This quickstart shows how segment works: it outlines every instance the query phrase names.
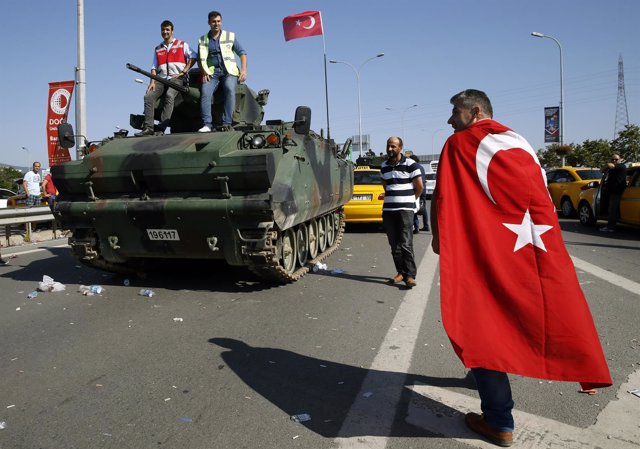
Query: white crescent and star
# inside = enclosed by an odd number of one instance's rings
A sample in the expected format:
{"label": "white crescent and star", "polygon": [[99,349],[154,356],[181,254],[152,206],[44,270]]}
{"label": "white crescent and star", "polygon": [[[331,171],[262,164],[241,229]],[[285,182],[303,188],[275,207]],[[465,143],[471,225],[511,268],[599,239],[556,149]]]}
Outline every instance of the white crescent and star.
{"label": "white crescent and star", "polygon": [[513,251],[515,252],[529,244],[531,244],[545,251],[547,251],[543,241],[540,236],[549,230],[554,226],[546,225],[536,225],[531,219],[529,211],[527,208],[522,221],[520,224],[514,224],[504,223],[502,224],[517,235],[517,239]]}
{"label": "white crescent and star", "polygon": [[[495,154],[502,150],[521,149],[530,154],[538,166],[541,166],[535,152],[526,140],[516,133],[512,131],[508,131],[498,134],[488,134],[480,143],[476,155],[476,169],[479,180],[484,191],[488,198],[495,204],[497,204],[490,191],[488,183],[488,171],[491,160]],[[547,251],[543,241],[542,242],[541,235],[550,230],[553,226],[534,223],[527,208],[520,224],[503,223],[504,226],[517,235],[517,239],[513,251],[515,252],[529,244],[531,244],[545,251]],[[546,182],[544,170],[540,167],[543,182]]]}
{"label": "white crescent and star", "polygon": [[316,22],[314,17],[310,16],[306,16],[306,18],[310,21],[310,25],[308,26],[303,26],[302,24],[302,20],[298,19],[297,21],[296,19],[296,26],[299,26],[305,29],[309,30],[315,27]]}

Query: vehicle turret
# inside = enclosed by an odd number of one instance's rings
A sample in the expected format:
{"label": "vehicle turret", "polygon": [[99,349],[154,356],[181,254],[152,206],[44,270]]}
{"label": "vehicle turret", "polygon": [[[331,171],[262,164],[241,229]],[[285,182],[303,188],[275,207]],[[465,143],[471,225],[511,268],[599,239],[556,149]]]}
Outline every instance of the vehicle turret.
{"label": "vehicle turret", "polygon": [[[201,71],[197,68],[190,70],[186,79],[187,86],[182,81],[168,80],[128,63],[126,67],[133,71],[181,92],[176,98],[172,117],[169,124],[172,133],[191,132],[197,131],[202,125],[200,109],[200,85]],[[233,122],[236,126],[245,127],[259,126],[263,119],[264,113],[263,107],[267,104],[269,91],[265,89],[256,93],[245,84],[237,84],[236,89],[236,105],[233,115]],[[213,97],[213,111],[214,127],[222,124],[221,120],[223,105],[222,93],[219,89]],[[130,126],[135,129],[142,129],[144,121],[144,115],[130,114]],[[159,120],[161,114],[163,97],[156,102],[155,115]]]}

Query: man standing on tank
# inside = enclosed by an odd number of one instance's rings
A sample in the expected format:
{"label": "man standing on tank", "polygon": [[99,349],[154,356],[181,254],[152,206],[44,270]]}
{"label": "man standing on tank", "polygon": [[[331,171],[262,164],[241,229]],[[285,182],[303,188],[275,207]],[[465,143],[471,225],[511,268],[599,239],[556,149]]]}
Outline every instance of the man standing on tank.
{"label": "man standing on tank", "polygon": [[[166,20],[161,23],[161,33],[163,41],[155,48],[151,73],[166,79],[170,79],[180,83],[195,62],[195,56],[187,43],[174,38],[173,33],[174,27],[171,21]],[[160,131],[164,132],[170,121],[178,91],[168,87],[151,79],[144,98],[144,114],[145,118],[143,130],[134,135],[139,136],[154,135],[154,109],[156,100],[166,91],[159,127]]]}
{"label": "man standing on tank", "polygon": [[[222,30],[222,17],[219,11],[211,11],[208,15],[209,32],[199,38],[198,44],[199,62],[202,72],[202,82],[200,102],[201,108],[201,117],[204,125],[198,132],[211,132],[213,128],[212,105],[213,96],[219,84],[222,83],[224,106],[222,120],[223,127],[231,127],[233,112],[235,108],[235,100],[236,84],[245,82],[247,74],[247,53],[237,40],[234,32]],[[241,65],[239,70],[234,53],[239,56]]]}

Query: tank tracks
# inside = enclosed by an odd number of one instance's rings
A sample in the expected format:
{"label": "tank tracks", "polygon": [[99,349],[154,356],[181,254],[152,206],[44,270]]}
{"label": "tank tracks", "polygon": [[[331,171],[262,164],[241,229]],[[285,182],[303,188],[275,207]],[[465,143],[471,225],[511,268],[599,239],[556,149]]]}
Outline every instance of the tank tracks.
{"label": "tank tracks", "polygon": [[[307,260],[303,267],[296,264],[295,270],[289,271],[282,264],[282,260],[279,256],[279,243],[278,239],[282,237],[282,232],[274,230],[269,235],[266,246],[267,256],[261,259],[267,261],[261,263],[254,259],[247,267],[251,272],[268,281],[281,284],[295,282],[307,273],[316,263],[321,262],[331,255],[340,245],[343,237],[345,228],[344,213],[341,208],[323,215],[322,218],[336,213],[339,221],[334,230],[335,234],[332,244],[326,247],[324,251],[318,254],[314,258]],[[142,278],[146,277],[146,273],[154,264],[150,261],[141,260],[134,264],[122,264],[109,262],[101,258],[87,260],[80,258],[80,262],[90,267],[122,275],[135,275]]]}
{"label": "tank tracks", "polygon": [[255,274],[264,279],[276,283],[289,283],[297,281],[308,272],[315,264],[324,260],[332,254],[340,245],[343,237],[345,228],[344,213],[342,209],[337,209],[321,217],[325,217],[335,213],[339,218],[339,222],[335,232],[334,242],[321,253],[317,254],[315,258],[308,260],[303,266],[299,266],[294,271],[290,272],[282,265],[278,253],[278,240],[279,232],[272,232],[270,241],[267,245],[271,253],[266,264],[260,264],[254,263],[249,265],[248,269]]}

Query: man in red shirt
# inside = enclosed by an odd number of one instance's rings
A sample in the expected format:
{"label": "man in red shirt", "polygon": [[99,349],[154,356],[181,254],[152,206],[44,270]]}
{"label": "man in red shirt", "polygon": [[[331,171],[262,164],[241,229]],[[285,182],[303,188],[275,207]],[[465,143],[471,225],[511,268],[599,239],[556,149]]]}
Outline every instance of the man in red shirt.
{"label": "man in red shirt", "polygon": [[46,198],[50,208],[53,210],[53,205],[55,201],[57,194],[57,190],[52,180],[51,174],[50,173],[45,176],[42,184],[42,188],[44,193],[45,198]]}
{"label": "man in red shirt", "polygon": [[[187,43],[174,38],[173,34],[174,26],[168,19],[161,23],[161,33],[163,40],[155,49],[151,73],[166,79],[170,79],[181,82],[195,62],[195,57]],[[166,91],[159,127],[160,132],[164,132],[170,121],[173,110],[175,99],[178,93],[175,89],[169,88],[161,83],[156,83],[154,79],[151,79],[144,98],[144,114],[145,118],[143,130],[134,135],[139,136],[154,135],[154,109],[156,100]]]}

